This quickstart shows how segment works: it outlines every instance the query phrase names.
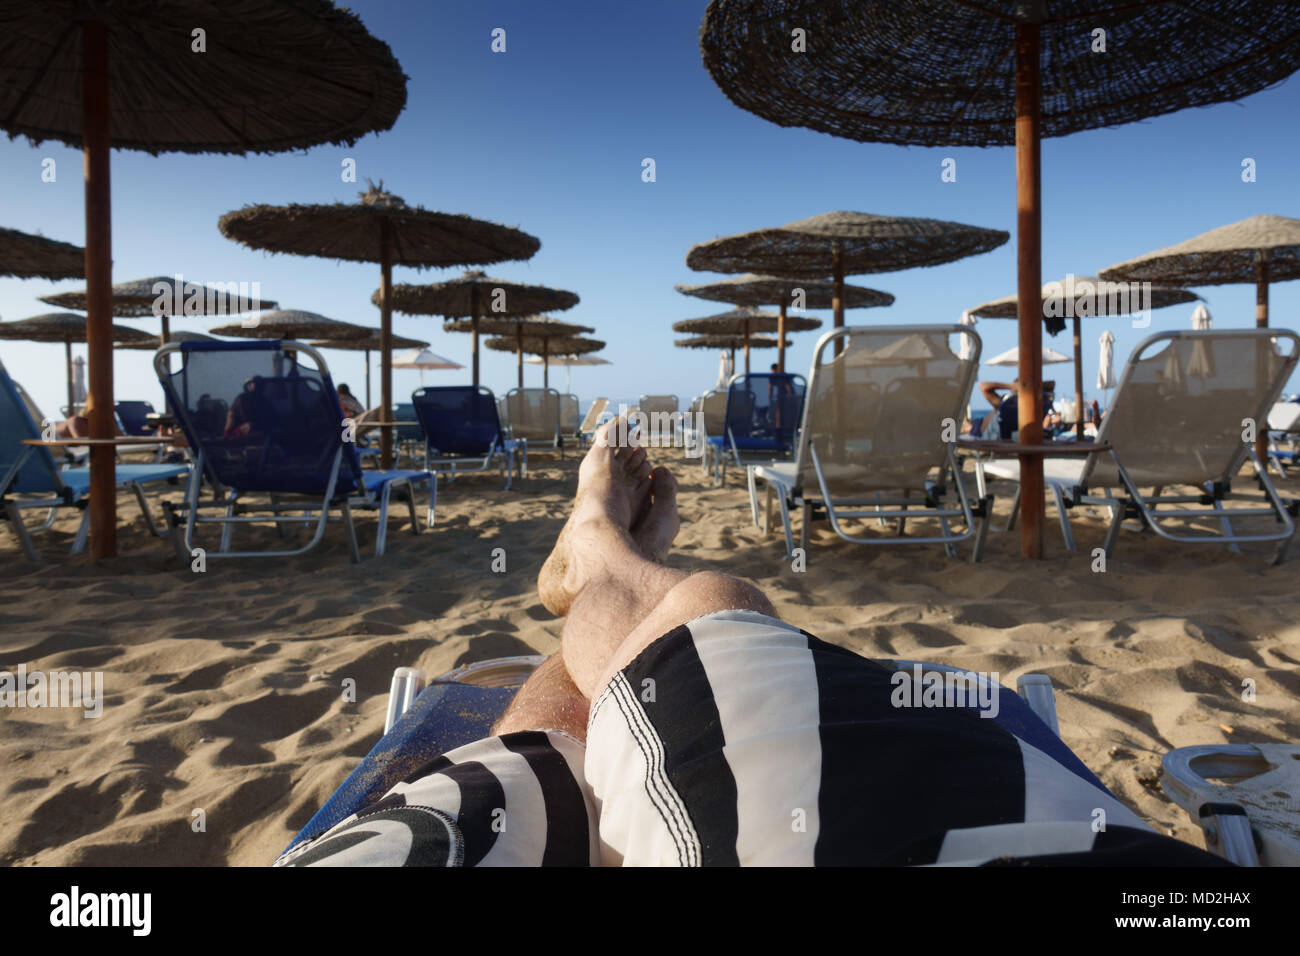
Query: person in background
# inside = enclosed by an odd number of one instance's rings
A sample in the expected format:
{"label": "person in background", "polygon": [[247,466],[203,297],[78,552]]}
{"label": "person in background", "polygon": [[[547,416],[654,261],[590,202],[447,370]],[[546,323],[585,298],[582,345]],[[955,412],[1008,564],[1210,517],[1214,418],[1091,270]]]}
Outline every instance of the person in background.
{"label": "person in background", "polygon": [[364,410],[363,406],[353,395],[347,384],[342,383],[337,386],[337,391],[340,405],[345,417],[351,418],[355,418],[361,414]]}

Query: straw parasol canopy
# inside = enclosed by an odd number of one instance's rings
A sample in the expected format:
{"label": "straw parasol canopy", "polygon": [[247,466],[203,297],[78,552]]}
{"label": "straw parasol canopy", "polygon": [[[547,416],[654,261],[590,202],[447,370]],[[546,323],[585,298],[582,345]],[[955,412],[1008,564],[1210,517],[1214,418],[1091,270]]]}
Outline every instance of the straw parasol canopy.
{"label": "straw parasol canopy", "polygon": [[[673,324],[673,331],[709,335],[729,335],[747,339],[755,332],[776,332],[780,358],[778,364],[783,360],[784,347],[779,344],[785,340],[785,334],[791,331],[807,331],[822,327],[822,320],[800,316],[783,316],[766,312],[750,307],[742,307],[728,312],[701,318],[680,321]],[[750,372],[750,360],[749,349],[745,348],[745,372]]]}
{"label": "straw parasol canopy", "polygon": [[[479,334],[509,337],[516,342],[518,387],[523,387],[523,355],[530,350],[523,348],[525,339],[543,340],[574,337],[593,332],[594,328],[539,315],[518,315],[495,314],[474,318],[454,319],[443,324],[445,332],[471,333],[477,338]],[[497,346],[493,346],[493,350],[504,350]]]}
{"label": "straw parasol canopy", "polygon": [[[214,152],[240,154],[304,149],[323,143],[352,143],[368,133],[390,128],[406,103],[406,78],[387,45],[370,35],[358,17],[326,0],[176,0],[164,4],[151,0],[0,0],[0,63],[5,64],[0,93],[0,128],[38,143],[50,139],[83,149],[86,227],[84,272],[88,288],[89,428],[92,439],[109,439],[114,433],[113,369],[111,335],[111,148],[118,147],[151,152]],[[89,511],[92,558],[111,557],[116,553],[115,449],[106,444],[91,447]]]}
{"label": "straw parasol canopy", "polygon": [[[479,385],[479,333],[485,330],[474,320],[489,312],[493,315],[529,315],[572,308],[580,301],[578,295],[569,291],[493,278],[478,270],[470,270],[457,278],[438,283],[423,285],[398,285],[393,288],[392,306],[395,311],[412,315],[439,315],[449,318],[470,318],[469,330],[473,336],[472,347],[473,385]],[[379,305],[380,290],[376,290],[371,301]]]}
{"label": "straw parasol canopy", "polygon": [[313,312],[301,310],[271,310],[250,317],[245,321],[219,326],[209,330],[214,335],[250,338],[275,339],[305,339],[318,338],[340,340],[367,339],[373,331],[366,327],[328,318]]}
{"label": "straw parasol canopy", "polygon": [[[191,342],[217,342],[222,341],[213,336],[191,331],[181,330],[170,334],[168,341],[180,343]],[[117,343],[115,347],[121,349],[148,351],[155,351],[158,347],[158,339],[152,336],[145,335],[144,341],[135,340]]]}
{"label": "straw parasol canopy", "polygon": [[24,278],[40,278],[55,280],[85,277],[85,251],[82,247],[11,229],[0,228],[0,275]]}
{"label": "straw parasol canopy", "polygon": [[[541,247],[538,239],[518,229],[464,215],[425,210],[383,190],[383,183],[371,184],[358,203],[278,206],[254,205],[223,215],[218,223],[222,235],[246,245],[270,251],[381,264],[381,342],[386,343],[391,335],[392,268],[395,264],[417,268],[467,266],[530,258]],[[381,347],[381,421],[387,422],[392,402],[391,348]],[[381,429],[381,468],[392,468],[392,430]]]}
{"label": "straw parasol canopy", "polygon": [[[735,364],[735,352],[736,348],[765,349],[779,347],[777,338],[758,335],[745,336],[717,334],[709,334],[676,340],[673,345],[680,348],[717,350],[724,349],[730,351],[732,368]],[[783,345],[788,348],[794,343],[787,339]]]}
{"label": "straw parasol canopy", "polygon": [[[528,354],[541,356],[543,360],[544,376],[544,386],[549,387],[549,359],[552,354],[570,356],[589,354],[603,349],[607,343],[600,340],[583,338],[576,334],[537,334],[554,331],[553,326],[569,325],[565,323],[544,323],[529,325],[521,334],[517,333],[514,337],[499,337],[486,340],[487,347],[497,351],[515,351],[518,358],[518,386],[523,388],[523,355]],[[577,326],[586,333],[593,329]]]}
{"label": "straw parasol canopy", "polygon": [[[1196,286],[1253,282],[1256,287],[1256,326],[1263,329],[1269,325],[1269,287],[1271,282],[1300,278],[1300,220],[1266,213],[1212,230],[1177,245],[1158,250],[1103,270],[1100,274],[1107,279],[1173,282]],[[1267,436],[1262,429],[1255,448],[1260,464],[1267,464]]]}
{"label": "straw parasol canopy", "polygon": [[[73,361],[71,347],[73,343],[83,343],[87,341],[87,324],[84,316],[66,312],[44,314],[25,319],[0,323],[0,339],[45,342],[62,342],[65,346],[68,407],[75,407]],[[152,336],[128,327],[112,325],[109,330],[114,343],[130,344],[134,347],[151,348],[156,347],[156,339]]]}
{"label": "straw parasol canopy", "polygon": [[[592,355],[571,355],[549,355],[544,358],[540,356],[530,356],[524,360],[528,364],[561,367],[565,368],[566,393],[571,391],[571,367],[607,365],[612,364],[609,360]],[[548,371],[544,371],[544,376],[548,376]]]}
{"label": "straw parasol canopy", "polygon": [[[803,309],[835,308],[834,282],[826,279],[795,279],[749,273],[705,284],[690,285],[679,284],[674,287],[679,292],[708,300],[746,306],[778,305],[781,320],[787,317],[787,306],[795,302]],[[866,308],[892,305],[895,300],[891,294],[860,286],[841,285],[842,308]],[[778,368],[784,372],[785,358],[784,345],[778,344]],[[778,322],[778,341],[784,341],[787,328]]]}
{"label": "straw parasol canopy", "polygon": [[1010,238],[1006,232],[933,219],[886,216],[838,210],[771,228],[720,238],[693,246],[685,261],[691,269],[735,273],[754,271],[799,279],[832,278],[833,328],[844,327],[844,276],[850,274],[888,272],[942,264],[997,248]]}
{"label": "straw parasol canopy", "polygon": [[[1065,279],[1042,286],[1042,312],[1043,316],[1070,317],[1073,321],[1074,377],[1076,409],[1083,409],[1081,317],[1117,317],[1199,300],[1195,292],[1170,286],[1155,286],[1148,284],[1108,282],[1095,277],[1067,274]],[[984,303],[970,310],[970,314],[982,318],[1015,319],[1019,316],[1018,295],[1011,295]],[[1083,417],[1080,413],[1076,422],[1076,433],[1079,440],[1083,438]]]}
{"label": "straw parasol canopy", "polygon": [[[168,319],[173,316],[192,316],[233,315],[277,307],[277,302],[260,299],[260,283],[228,284],[205,285],[185,279],[178,274],[172,277],[161,276],[119,283],[112,286],[110,308],[112,316],[123,318],[159,317],[162,323],[161,343],[172,341]],[[87,289],[78,289],[44,296],[39,300],[58,307],[86,312],[88,307]]]}
{"label": "straw parasol canopy", "polygon": [[[865,0],[854,4],[795,0],[711,0],[700,34],[704,64],[725,94],[737,105],[782,126],[801,126],[860,141],[933,146],[1017,146],[1018,293],[1027,308],[1041,284],[1041,138],[1130,122],[1194,106],[1236,100],[1283,80],[1300,67],[1300,29],[1290,5],[1260,0],[1197,0],[1196,4],[1151,0],[989,0],[981,3],[928,0]],[[1021,442],[1029,447],[1041,442],[1040,315],[1027,309],[1020,319],[1019,339],[1025,362],[1018,377]],[[1042,557],[1044,505],[1041,457],[1027,451],[1021,457],[1021,551],[1025,557]],[[791,52],[796,29],[813,45],[810,53]],[[1064,327],[1049,318],[1049,331]]]}
{"label": "straw parasol canopy", "polygon": [[[320,348],[360,351],[365,352],[365,403],[367,408],[371,408],[371,377],[370,352],[380,350],[381,329],[367,329],[367,336],[344,339],[325,339],[309,342],[313,347]],[[421,348],[428,346],[428,342],[392,335],[390,345],[391,350]]]}

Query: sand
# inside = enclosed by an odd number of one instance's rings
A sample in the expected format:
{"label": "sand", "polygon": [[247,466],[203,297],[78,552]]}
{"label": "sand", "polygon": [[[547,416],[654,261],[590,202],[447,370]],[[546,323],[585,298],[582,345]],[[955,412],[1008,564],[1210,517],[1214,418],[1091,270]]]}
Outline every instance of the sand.
{"label": "sand", "polygon": [[[504,492],[495,476],[467,477],[440,488],[437,527],[415,538],[392,519],[387,555],[351,565],[341,525],[331,523],[322,546],[300,558],[211,562],[201,575],[181,568],[168,544],[148,536],[132,498],[120,500],[121,557],[98,564],[66,554],[77,519],[67,516],[38,538],[43,565],[27,565],[9,528],[0,529],[0,669],[103,671],[106,698],[101,718],[62,708],[0,711],[0,865],[266,865],[380,738],[392,668],[416,664],[432,676],[471,660],[557,650],[560,625],[538,602],[534,579],[564,519],[576,482],[576,460],[534,457],[532,474]],[[1076,516],[1077,555],[1064,553],[1054,525],[1048,530],[1049,557],[1040,563],[1020,560],[1017,534],[992,534],[983,564],[946,557],[937,546],[869,547],[842,542],[820,524],[803,574],[786,563],[779,534],[765,539],[752,525],[741,475],[719,490],[703,485],[698,465],[668,454],[682,479],[682,530],[670,565],[746,576],[764,588],[783,617],[823,638],[870,656],[920,659],[996,673],[1010,687],[1023,672],[1046,672],[1056,685],[1062,737],[1117,795],[1159,830],[1201,846],[1199,832],[1159,789],[1160,757],[1173,747],[1206,743],[1300,740],[1300,628],[1296,615],[1300,546],[1284,566],[1268,567],[1263,546],[1237,556],[1217,547],[1177,547],[1147,534],[1126,533],[1105,573],[1092,572],[1090,550],[1100,544],[1104,526],[1096,517]],[[373,514],[359,518],[362,549],[373,550]],[[999,524],[1005,522],[1010,488],[997,484]],[[491,571],[495,548],[505,548],[506,572]],[[269,544],[272,532],[253,530],[245,540]],[[1300,480],[1280,482],[1283,494],[1300,495]],[[341,694],[344,680],[356,681],[355,703]],[[1241,699],[1246,678],[1254,680],[1256,700]]]}

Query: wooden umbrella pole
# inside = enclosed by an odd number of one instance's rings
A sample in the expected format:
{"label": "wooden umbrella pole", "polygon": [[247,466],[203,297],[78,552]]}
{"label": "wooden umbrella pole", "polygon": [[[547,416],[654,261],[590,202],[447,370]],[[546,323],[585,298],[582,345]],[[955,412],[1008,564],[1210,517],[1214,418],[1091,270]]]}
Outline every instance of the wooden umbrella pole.
{"label": "wooden umbrella pole", "polygon": [[371,379],[370,350],[366,348],[363,352],[365,359],[365,382],[366,400],[365,404],[367,409],[373,407],[371,403]]}
{"label": "wooden umbrella pole", "polygon": [[[390,420],[392,401],[392,336],[391,317],[393,241],[391,221],[384,219],[381,228],[381,329],[380,340],[381,362],[381,400],[380,421],[387,424]],[[381,427],[381,467],[386,470],[393,468],[393,429]]]}
{"label": "wooden umbrella pole", "polygon": [[517,335],[517,380],[518,388],[522,389],[524,387],[523,372],[523,323],[516,323]]}
{"label": "wooden umbrella pole", "polygon": [[169,315],[163,314],[161,317],[161,334],[160,336],[161,344],[165,345],[170,340]]}
{"label": "wooden umbrella pole", "polygon": [[746,320],[744,326],[744,348],[745,374],[749,375],[751,370],[750,363],[751,354],[750,339],[750,322]]}
{"label": "wooden umbrella pole", "polygon": [[[1269,257],[1267,251],[1261,251],[1257,253],[1256,270],[1256,327],[1260,329],[1269,327],[1269,292],[1270,274]],[[1267,469],[1268,455],[1268,428],[1265,422],[1257,424],[1257,431],[1255,453],[1261,466]],[[1257,350],[1257,374],[1264,375],[1268,364],[1269,344],[1262,341]]]}
{"label": "wooden umbrella pole", "polygon": [[[845,322],[843,301],[844,291],[844,274],[842,246],[837,239],[832,246],[832,294],[833,328],[837,329],[843,327]],[[838,355],[842,352],[844,345],[844,340],[841,336],[836,342],[834,354]]]}
{"label": "wooden umbrella pole", "polygon": [[[1019,439],[1022,445],[1039,445],[1042,440],[1041,194],[1040,124],[1041,120],[1040,59],[1040,26],[1036,23],[1020,23],[1016,29],[1016,127],[1019,363],[1018,390]],[[1019,455],[1021,478],[1021,556],[1034,559],[1042,558],[1045,507],[1042,457],[1033,455]]]}
{"label": "wooden umbrella pole", "polygon": [[[87,289],[88,406],[90,437],[109,440],[114,435],[111,306],[111,212],[110,165],[109,38],[107,22],[90,19],[83,22],[82,54],[83,138],[86,219],[85,266]],[[89,521],[92,558],[108,558],[116,555],[116,508],[115,449],[109,444],[93,446],[90,453]]]}
{"label": "wooden umbrella pole", "polygon": [[1083,394],[1081,332],[1081,318],[1076,314],[1073,318],[1074,377],[1076,408],[1076,438],[1082,442],[1084,435]]}
{"label": "wooden umbrella pole", "polygon": [[785,350],[787,307],[783,296],[779,307],[778,326],[778,371],[782,373],[786,372],[785,365]]}
{"label": "wooden umbrella pole", "polygon": [[543,354],[542,352],[544,371],[544,388],[549,388],[549,339],[544,337],[542,342],[543,348]]}
{"label": "wooden umbrella pole", "polygon": [[65,358],[67,382],[67,404],[69,417],[75,416],[76,412],[75,406],[74,371],[71,343],[71,339],[66,339],[65,344]]}
{"label": "wooden umbrella pole", "polygon": [[470,304],[472,332],[472,384],[477,388],[480,383],[479,299],[477,286],[473,285],[470,290]]}

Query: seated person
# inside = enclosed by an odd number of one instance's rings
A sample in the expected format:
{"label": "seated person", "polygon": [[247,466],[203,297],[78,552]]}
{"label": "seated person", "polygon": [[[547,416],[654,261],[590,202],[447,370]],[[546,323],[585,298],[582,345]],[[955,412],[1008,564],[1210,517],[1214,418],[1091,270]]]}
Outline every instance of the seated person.
{"label": "seated person", "polygon": [[275,409],[267,398],[259,392],[260,378],[256,377],[245,382],[244,391],[233,399],[228,409],[223,437],[227,439],[244,438],[259,439],[275,429],[277,421]]}
{"label": "seated person", "polygon": [[351,418],[356,419],[365,410],[361,404],[351,392],[348,385],[342,383],[337,386],[339,403],[345,418]]}
{"label": "seated person", "polygon": [[[1018,380],[1008,383],[980,382],[978,386],[981,393],[994,409],[978,425],[978,430],[973,422],[969,433],[977,437],[989,436],[989,428],[995,416],[998,422],[996,437],[1000,440],[1015,440],[1019,431],[1018,408]],[[1042,421],[1046,438],[1052,434],[1055,427],[1060,425],[1060,415],[1051,411],[1055,381],[1043,381],[1043,407],[1049,410]]]}
{"label": "seated person", "polygon": [[574,508],[538,578],[538,595],[546,609],[565,618],[560,647],[524,684],[489,736],[436,757],[366,808],[282,856],[279,865],[1067,865],[1224,866],[1226,861],[1154,831],[1101,785],[1055,738],[957,702],[919,706],[898,689],[910,678],[781,620],[765,595],[751,583],[713,571],[688,572],[664,565],[679,527],[676,479],[632,443],[619,444],[617,422],[602,426],[581,465]]}

